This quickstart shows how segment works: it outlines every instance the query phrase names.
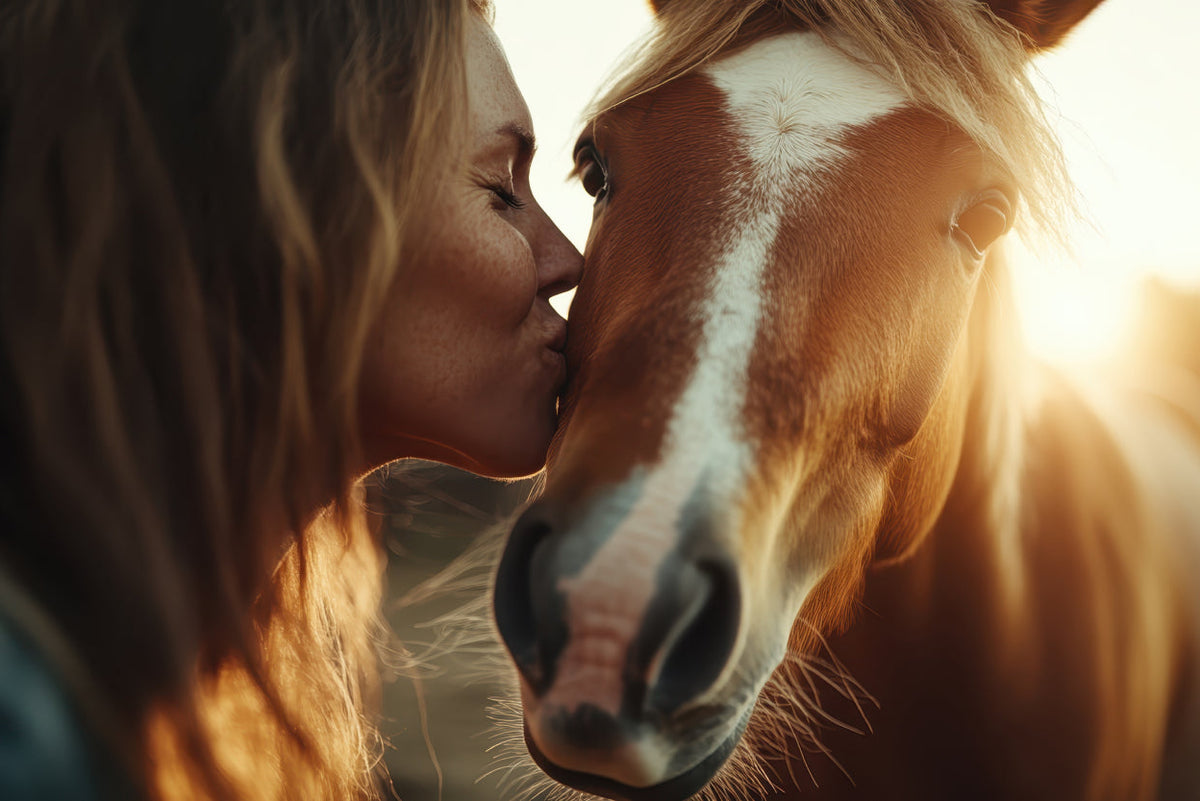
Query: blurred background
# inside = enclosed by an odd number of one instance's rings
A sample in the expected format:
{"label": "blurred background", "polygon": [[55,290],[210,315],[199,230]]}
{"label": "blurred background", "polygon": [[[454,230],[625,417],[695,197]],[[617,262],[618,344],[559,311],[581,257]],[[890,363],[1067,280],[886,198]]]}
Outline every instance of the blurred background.
{"label": "blurred background", "polygon": [[[497,738],[490,730],[488,708],[493,697],[506,695],[507,665],[501,648],[492,637],[486,582],[490,574],[492,546],[500,546],[507,531],[507,522],[530,496],[534,481],[498,482],[433,463],[411,460],[384,467],[368,480],[368,504],[388,552],[386,617],[397,638],[394,670],[385,670],[383,730],[391,745],[385,756],[398,798],[404,801],[465,801],[500,798],[503,776],[497,773],[483,780],[483,775],[497,767],[489,750]],[[463,569],[446,570],[456,559],[468,561]]]}
{"label": "blurred background", "polygon": [[[1037,65],[1082,199],[1083,217],[1069,234],[1071,253],[1036,253],[1017,244],[1015,277],[1022,328],[1031,347],[1043,358],[1069,368],[1086,368],[1103,362],[1130,331],[1141,281],[1153,276],[1183,287],[1200,288],[1200,102],[1200,50],[1192,41],[1200,25],[1200,4],[1171,0],[1107,0],[1059,50],[1041,57]],[[539,142],[532,179],[535,196],[582,251],[591,219],[591,199],[567,176],[582,111],[627,48],[649,27],[650,13],[643,0],[496,0],[496,28],[531,110]],[[436,642],[438,635],[427,623],[467,600],[469,592],[451,593],[431,602],[404,601],[404,596],[482,538],[494,537],[530,494],[530,482],[496,483],[423,462],[394,466],[381,475],[372,502],[391,554],[389,621],[414,654]],[[467,648],[389,683],[384,701],[393,747],[387,758],[402,801],[497,799],[502,772],[476,782],[489,768],[486,705],[507,678],[476,648]],[[569,296],[555,303],[566,315]]]}

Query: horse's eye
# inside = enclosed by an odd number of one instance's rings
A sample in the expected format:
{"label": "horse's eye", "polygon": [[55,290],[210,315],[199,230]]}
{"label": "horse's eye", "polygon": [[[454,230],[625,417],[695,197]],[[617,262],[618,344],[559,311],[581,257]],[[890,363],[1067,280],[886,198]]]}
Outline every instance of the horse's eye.
{"label": "horse's eye", "polygon": [[576,173],[579,177],[585,191],[599,202],[607,195],[609,189],[607,173],[602,160],[593,146],[587,145],[579,150],[576,155]]}
{"label": "horse's eye", "polygon": [[1011,226],[1012,206],[1006,195],[998,190],[991,190],[979,198],[968,208],[959,215],[953,227],[954,234],[972,249],[976,257],[981,257],[986,249],[997,239],[1008,231]]}

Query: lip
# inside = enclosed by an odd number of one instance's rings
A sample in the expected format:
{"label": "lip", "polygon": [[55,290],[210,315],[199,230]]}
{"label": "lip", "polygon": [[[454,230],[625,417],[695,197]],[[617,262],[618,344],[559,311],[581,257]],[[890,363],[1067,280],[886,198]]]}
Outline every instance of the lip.
{"label": "lip", "polygon": [[556,321],[551,337],[546,345],[549,349],[557,353],[562,353],[565,349],[567,337],[567,326],[565,321],[560,318]]}
{"label": "lip", "polygon": [[691,768],[681,774],[654,786],[643,788],[632,787],[608,778],[562,768],[551,761],[543,754],[530,733],[528,725],[524,725],[524,737],[528,751],[534,762],[550,777],[561,783],[578,790],[607,798],[625,801],[685,801],[701,791],[713,778],[733,753],[745,730],[750,716],[748,711],[742,717],[733,731],[716,749]]}
{"label": "lip", "polygon": [[565,384],[567,371],[566,357],[560,350],[556,350],[548,347],[543,351],[547,363],[553,372],[556,390],[556,394],[560,391]]}

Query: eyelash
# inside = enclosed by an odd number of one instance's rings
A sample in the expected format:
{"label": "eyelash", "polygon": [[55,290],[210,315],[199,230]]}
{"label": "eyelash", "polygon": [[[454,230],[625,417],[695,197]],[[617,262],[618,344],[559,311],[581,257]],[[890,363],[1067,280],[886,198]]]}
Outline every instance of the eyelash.
{"label": "eyelash", "polygon": [[507,206],[514,209],[521,209],[525,207],[525,203],[510,192],[502,185],[497,184],[489,186],[490,191],[502,202]]}

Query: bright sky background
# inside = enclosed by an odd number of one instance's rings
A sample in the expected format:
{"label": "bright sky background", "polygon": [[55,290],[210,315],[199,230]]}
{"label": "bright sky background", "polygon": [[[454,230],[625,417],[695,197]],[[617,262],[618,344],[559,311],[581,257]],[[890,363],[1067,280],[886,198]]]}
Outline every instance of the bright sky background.
{"label": "bright sky background", "polygon": [[[1024,252],[1018,254],[1017,287],[1026,336],[1037,351],[1054,360],[1080,362],[1095,358],[1119,336],[1131,313],[1137,280],[1149,269],[1183,285],[1200,286],[1200,59],[1195,33],[1200,30],[1200,4],[1189,0],[1108,0],[1078,28],[1064,46],[1038,61],[1052,104],[1061,118],[1060,133],[1089,219],[1071,234],[1074,255],[1045,263]],[[534,194],[566,233],[582,250],[591,216],[591,200],[576,183],[566,181],[581,111],[622,53],[649,25],[650,15],[645,0],[497,0],[496,28],[529,104],[540,144],[532,175]]]}

